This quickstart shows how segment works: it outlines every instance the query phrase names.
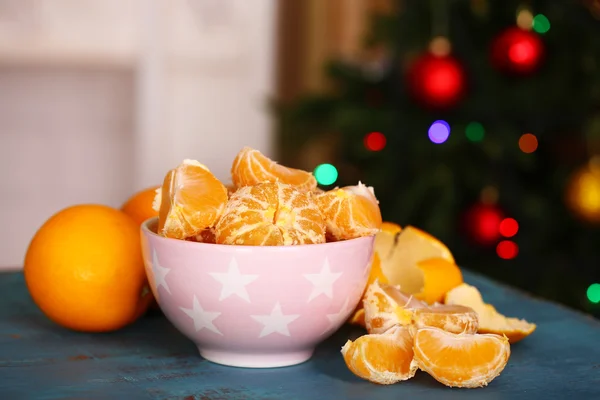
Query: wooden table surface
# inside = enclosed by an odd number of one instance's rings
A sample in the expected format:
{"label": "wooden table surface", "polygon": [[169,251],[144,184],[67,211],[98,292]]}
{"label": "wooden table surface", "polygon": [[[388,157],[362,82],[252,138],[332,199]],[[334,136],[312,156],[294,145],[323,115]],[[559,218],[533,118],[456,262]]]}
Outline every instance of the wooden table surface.
{"label": "wooden table surface", "polygon": [[360,329],[348,326],[343,328],[321,345],[311,360],[301,365],[275,369],[243,369],[216,365],[202,359],[193,344],[172,327],[160,313],[149,315],[124,330],[108,334],[85,334],[68,331],[53,324],[33,304],[26,290],[22,273],[0,273],[0,400],[39,399],[252,399],[369,400],[392,399],[545,399],[600,399],[600,321],[554,304],[538,300],[474,274],[465,272],[466,281],[479,287],[485,298],[503,312],[539,323],[538,329],[531,337],[512,346],[512,354],[505,371],[487,387],[478,389],[450,389],[436,382],[425,373],[419,371],[410,381],[390,386],[379,386],[356,378],[346,368],[339,351],[345,340],[363,334]]}

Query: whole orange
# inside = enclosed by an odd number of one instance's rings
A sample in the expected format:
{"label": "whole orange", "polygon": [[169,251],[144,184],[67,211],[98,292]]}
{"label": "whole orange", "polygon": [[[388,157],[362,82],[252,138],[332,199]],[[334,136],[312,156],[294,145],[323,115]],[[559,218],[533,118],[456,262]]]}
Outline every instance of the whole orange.
{"label": "whole orange", "polygon": [[153,209],[153,202],[156,194],[156,190],[161,186],[156,186],[139,191],[132,196],[122,205],[121,210],[132,218],[140,225],[149,218],[158,216],[158,212]]}
{"label": "whole orange", "polygon": [[24,267],[25,282],[35,303],[51,320],[63,326],[74,330],[92,332],[104,332],[116,330],[133,322],[146,311],[152,298],[148,289],[141,249],[139,225],[121,211],[104,205],[85,204],[73,206],[60,211],[47,220],[35,234],[26,253]]}

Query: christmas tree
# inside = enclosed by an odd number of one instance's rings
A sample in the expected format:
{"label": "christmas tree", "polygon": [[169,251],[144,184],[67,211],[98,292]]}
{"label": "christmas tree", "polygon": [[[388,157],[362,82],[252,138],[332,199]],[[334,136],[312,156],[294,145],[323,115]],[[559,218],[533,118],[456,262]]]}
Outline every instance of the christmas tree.
{"label": "christmas tree", "polygon": [[[600,315],[600,40],[600,1],[564,1],[406,0],[396,2],[392,10],[372,16],[369,33],[365,40],[365,59],[360,61],[331,60],[324,69],[331,86],[325,93],[308,93],[290,104],[278,105],[281,160],[295,166],[313,169],[323,189],[356,184],[359,180],[374,188],[385,220],[422,228],[447,244],[460,265],[540,295]],[[320,152],[319,165],[303,165],[297,155]]]}

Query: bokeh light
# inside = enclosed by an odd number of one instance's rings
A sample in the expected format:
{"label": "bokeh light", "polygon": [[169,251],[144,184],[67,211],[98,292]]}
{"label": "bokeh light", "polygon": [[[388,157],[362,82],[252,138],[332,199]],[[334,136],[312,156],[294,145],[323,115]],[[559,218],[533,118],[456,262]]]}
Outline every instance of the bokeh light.
{"label": "bokeh light", "polygon": [[500,223],[499,227],[499,231],[501,235],[508,238],[516,235],[518,231],[519,227],[518,223],[515,219],[511,218],[504,218]]}
{"label": "bokeh light", "polygon": [[326,186],[330,185],[336,182],[338,176],[338,172],[335,166],[331,164],[325,163],[321,164],[315,168],[314,173],[315,178],[319,184]]}
{"label": "bokeh light", "polygon": [[536,136],[530,133],[526,133],[521,136],[518,143],[520,150],[524,152],[525,153],[532,153],[537,149],[538,145],[538,140]]}
{"label": "bokeh light", "polygon": [[550,22],[546,16],[542,14],[537,14],[533,19],[532,23],[532,27],[534,31],[538,33],[543,34],[549,31],[550,27]]}
{"label": "bokeh light", "polygon": [[525,30],[529,30],[532,28],[533,22],[533,16],[530,10],[526,9],[520,9],[517,14],[517,16],[516,23],[518,27]]}
{"label": "bokeh light", "polygon": [[587,297],[590,302],[595,303],[595,304],[600,303],[600,283],[594,283],[589,286],[587,290]]}
{"label": "bokeh light", "polygon": [[465,134],[468,140],[474,142],[479,142],[483,140],[485,134],[485,130],[481,123],[475,122],[471,122],[466,126],[465,130]]}
{"label": "bokeh light", "polygon": [[364,140],[364,144],[367,149],[371,151],[380,151],[384,149],[387,141],[385,135],[380,132],[371,132],[365,136]]}
{"label": "bokeh light", "polygon": [[511,240],[504,240],[499,242],[496,248],[496,252],[499,257],[503,259],[507,260],[515,258],[518,254],[519,249],[517,244]]}
{"label": "bokeh light", "polygon": [[450,125],[446,121],[440,120],[436,120],[438,121],[433,122],[429,129],[428,134],[429,138],[433,143],[440,144],[445,142],[448,138],[450,134]]}

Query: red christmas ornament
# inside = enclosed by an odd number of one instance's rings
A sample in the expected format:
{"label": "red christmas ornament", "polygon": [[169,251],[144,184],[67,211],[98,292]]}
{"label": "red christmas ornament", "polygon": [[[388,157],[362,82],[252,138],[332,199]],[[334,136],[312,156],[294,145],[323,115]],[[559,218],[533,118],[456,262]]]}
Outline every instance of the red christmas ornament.
{"label": "red christmas ornament", "polygon": [[435,55],[430,53],[421,56],[413,63],[409,69],[407,77],[409,86],[414,97],[424,105],[435,108],[448,108],[454,106],[460,99],[464,93],[465,87],[465,75],[461,64],[453,57],[449,55]]}
{"label": "red christmas ornament", "polygon": [[467,233],[471,239],[480,244],[485,245],[490,245],[495,243],[500,237],[500,225],[504,218],[504,214],[501,209],[495,205],[479,203],[471,207],[465,214],[465,228]]}
{"label": "red christmas ornament", "polygon": [[540,37],[536,33],[516,27],[510,27],[504,31],[493,40],[491,48],[491,61],[495,68],[505,72],[524,75],[534,72],[540,65],[544,55],[544,45]]}

